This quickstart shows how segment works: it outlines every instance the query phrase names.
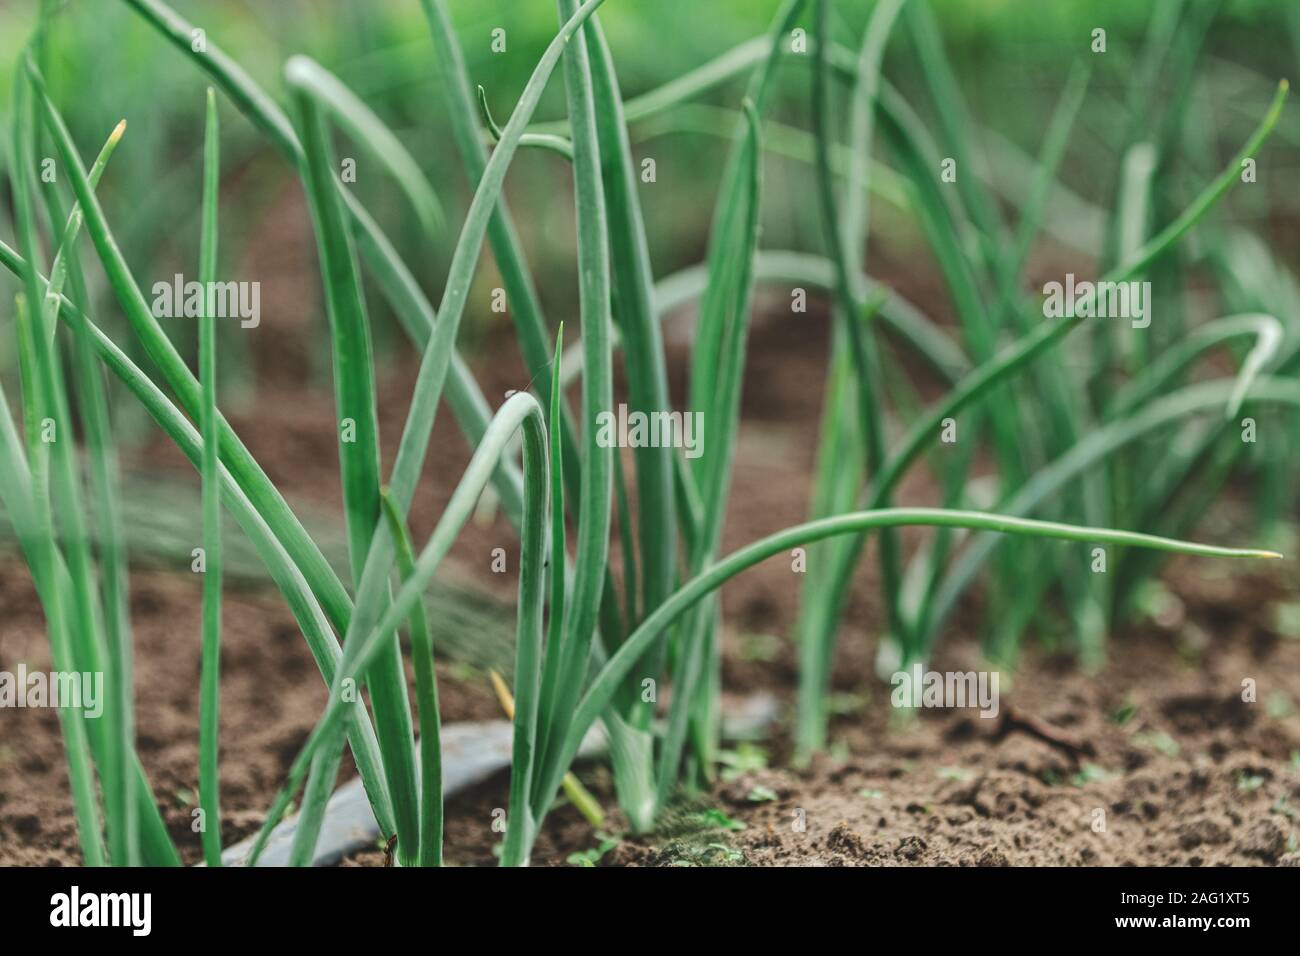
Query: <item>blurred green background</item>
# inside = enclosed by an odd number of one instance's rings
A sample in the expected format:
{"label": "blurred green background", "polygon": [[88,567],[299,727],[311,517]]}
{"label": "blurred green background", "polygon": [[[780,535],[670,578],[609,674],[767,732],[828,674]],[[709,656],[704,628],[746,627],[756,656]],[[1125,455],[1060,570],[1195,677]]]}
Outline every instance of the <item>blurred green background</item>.
{"label": "blurred green background", "polygon": [[[1090,274],[1101,255],[1107,211],[1114,208],[1123,151],[1134,129],[1162,145],[1150,219],[1167,223],[1232,156],[1262,116],[1281,77],[1295,80],[1300,53],[1300,0],[930,0],[965,103],[977,175],[991,181],[1008,223],[1016,223],[1053,112],[1075,66],[1088,65],[1092,78],[1044,217],[1044,231],[1024,272],[1025,289],[1068,271]],[[121,0],[0,0],[0,115],[8,117],[14,67],[44,4],[55,16],[41,55],[50,87],[86,157],[93,155],[120,118],[129,128],[99,189],[109,219],[142,288],[194,269],[198,252],[204,77]],[[281,100],[281,69],[291,54],[306,53],[335,73],[399,135],[437,190],[447,215],[444,232],[431,240],[390,178],[362,163],[355,188],[436,306],[471,193],[453,143],[431,60],[433,49],[419,0],[172,0],[172,5]],[[330,359],[315,246],[301,184],[282,156],[222,99],[221,276],[262,282],[262,325],[253,331],[222,325],[222,407],[236,411],[264,386],[329,390]],[[655,274],[661,278],[704,260],[718,186],[747,79],[741,74],[658,116],[631,124],[634,151],[658,164],[656,182],[640,186]],[[626,99],[651,91],[764,34],[782,0],[608,0],[600,12]],[[793,55],[783,59],[765,127],[763,249],[822,253],[824,246],[809,162],[810,69]],[[577,294],[571,169],[554,153],[524,149],[511,165],[507,192],[547,317],[552,323],[575,318]],[[557,26],[554,0],[448,0],[471,75],[503,123]],[[1300,102],[1292,95],[1254,186],[1236,190],[1212,213],[1216,223],[1245,227],[1232,238],[1257,268],[1274,260],[1296,268],[1300,216]],[[879,140],[868,264],[873,275],[910,299],[941,327],[957,325],[950,295],[919,226],[887,171],[895,159]],[[490,311],[496,273],[485,247],[459,342],[469,359],[511,339],[509,317]],[[887,48],[883,74],[912,105],[933,138],[941,130],[909,34],[896,29]],[[1175,99],[1183,85],[1149,49],[1162,24],[1211,23],[1186,62],[1192,79],[1184,100]],[[85,254],[94,318],[127,352],[148,368],[91,254]],[[369,296],[381,381],[398,356],[410,363],[415,355],[378,295]],[[855,56],[874,2],[834,0],[833,38]],[[1213,284],[1192,280],[1192,296],[1161,288],[1158,294],[1204,319],[1217,314]],[[154,432],[141,406],[116,401],[114,426],[125,445]],[[0,381],[16,383],[16,337],[0,334]],[[564,116],[563,82],[555,78],[537,114],[541,122]],[[0,236],[13,240],[8,176],[0,176]],[[181,352],[192,360],[194,325],[182,322],[167,326]],[[20,285],[3,273],[0,294],[11,305]],[[156,543],[164,537],[144,519],[133,526]],[[1090,49],[1097,28],[1106,29],[1105,54]],[[339,157],[363,155],[339,133]],[[505,30],[506,51],[493,53],[493,30]],[[0,171],[8,161],[7,127],[0,136]],[[141,495],[144,518],[161,498]],[[1134,85],[1151,95],[1134,105]]]}
{"label": "blurred green background", "polygon": [[[1015,158],[1034,155],[1073,60],[1091,58],[1093,81],[1062,172],[1062,180],[1084,199],[1107,206],[1119,163],[1112,146],[1128,118],[1123,101],[1125,83],[1142,65],[1143,42],[1152,19],[1185,7],[1212,10],[1215,16],[1193,95],[1191,126],[1202,147],[1186,150],[1188,168],[1170,173],[1198,177],[1247,133],[1279,78],[1293,71],[1300,45],[1300,5],[1293,0],[935,0],[946,43],[969,104],[987,172],[1011,195],[1023,179]],[[119,117],[129,120],[129,132],[101,188],[107,209],[140,280],[151,282],[194,260],[197,239],[203,78],[119,0],[54,0],[58,26],[47,47],[50,85],[86,155],[92,155]],[[281,65],[293,53],[306,52],[334,71],[394,127],[429,174],[448,210],[448,233],[429,249],[400,194],[383,177],[362,175],[356,188],[401,248],[435,301],[470,193],[451,144],[429,61],[433,51],[417,0],[177,0],[174,6],[278,96]],[[625,96],[640,94],[762,33],[779,0],[610,0],[600,13],[617,61]],[[730,123],[686,110],[634,127],[637,153],[657,159],[658,183],[644,197],[656,272],[661,276],[701,259]],[[299,190],[291,171],[246,122],[231,116],[224,125],[223,267],[233,268],[252,256],[269,268],[288,191]],[[502,123],[557,23],[549,0],[453,0],[451,6],[473,77],[484,86],[493,112]],[[567,313],[574,299],[570,173],[561,159],[528,151],[512,167],[509,189],[547,307],[553,318]],[[806,164],[770,155],[763,245],[816,251],[820,245]],[[15,58],[30,34],[40,0],[0,0],[0,99],[9,100]],[[786,65],[772,116],[794,127],[807,128],[807,71]],[[1267,185],[1233,198],[1234,214],[1252,219],[1293,204],[1294,190]],[[835,3],[834,35],[856,51],[872,4],[865,0]],[[906,95],[920,86],[906,38],[893,38],[884,72]],[[884,245],[905,257],[916,239],[907,216],[879,220]],[[474,297],[465,346],[471,350],[489,315],[486,295]],[[706,102],[729,109],[739,107],[743,78],[709,92]],[[553,119],[563,113],[562,84],[554,81],[538,115]],[[1300,134],[1293,102],[1279,138],[1293,154]],[[1094,57],[1088,48],[1092,28],[1108,30],[1108,53]],[[507,52],[491,52],[492,30],[506,29]],[[0,288],[8,298],[16,288],[6,275]],[[929,119],[924,97],[916,96],[917,110]]]}

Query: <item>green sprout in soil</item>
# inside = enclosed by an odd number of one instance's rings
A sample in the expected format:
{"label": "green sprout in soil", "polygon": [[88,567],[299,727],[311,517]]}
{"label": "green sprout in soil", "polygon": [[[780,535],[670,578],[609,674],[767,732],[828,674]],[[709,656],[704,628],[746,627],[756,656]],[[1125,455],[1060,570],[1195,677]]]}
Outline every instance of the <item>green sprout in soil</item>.
{"label": "green sprout in soil", "polygon": [[1251,793],[1259,789],[1267,782],[1267,778],[1263,775],[1247,773],[1243,771],[1238,776],[1236,781],[1237,787],[1241,792]]}
{"label": "green sprout in soil", "polygon": [[1173,758],[1179,755],[1181,748],[1177,741],[1168,732],[1152,730],[1135,733],[1132,739],[1134,744],[1154,750],[1168,757]]}
{"label": "green sprout in soil", "polygon": [[595,834],[597,845],[587,850],[574,853],[569,855],[566,860],[569,864],[580,867],[590,868],[596,867],[605,856],[620,845],[621,841],[617,838],[597,830]]}
{"label": "green sprout in soil", "polygon": [[1112,772],[1094,763],[1084,763],[1079,771],[1072,775],[1070,782],[1073,786],[1081,788],[1093,783],[1106,781],[1114,776]]}
{"label": "green sprout in soil", "polygon": [[1274,606],[1274,626],[1281,636],[1291,639],[1300,639],[1300,601],[1281,602]]}
{"label": "green sprout in soil", "polygon": [[1117,709],[1111,713],[1110,718],[1111,722],[1119,726],[1123,726],[1129,722],[1138,710],[1138,705],[1131,700],[1128,700]]}
{"label": "green sprout in soil", "polygon": [[1283,691],[1277,691],[1269,695],[1266,704],[1266,711],[1268,716],[1276,720],[1284,720],[1296,714],[1296,707],[1291,697]]}
{"label": "green sprout in soil", "polygon": [[958,767],[942,767],[937,769],[936,773],[939,778],[943,780],[962,782],[970,781],[973,777],[973,773],[969,769]]}
{"label": "green sprout in soil", "polygon": [[666,809],[656,832],[657,853],[656,860],[660,865],[694,867],[731,866],[746,864],[744,853],[730,844],[729,833],[745,830],[745,825],[733,819],[717,807],[700,801],[687,799],[678,802]]}
{"label": "green sprout in soil", "polygon": [[768,755],[765,749],[749,742],[740,742],[734,750],[719,750],[718,761],[722,768],[721,775],[723,780],[732,781],[752,772],[768,768]]}

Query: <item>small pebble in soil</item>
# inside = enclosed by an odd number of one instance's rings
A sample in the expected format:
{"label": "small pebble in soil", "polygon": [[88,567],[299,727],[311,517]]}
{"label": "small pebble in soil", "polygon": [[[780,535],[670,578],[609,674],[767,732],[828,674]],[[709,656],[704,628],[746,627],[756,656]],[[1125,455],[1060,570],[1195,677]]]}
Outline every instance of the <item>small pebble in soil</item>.
{"label": "small pebble in soil", "polygon": [[977,860],[977,866],[986,867],[1001,867],[1010,865],[1009,860],[1005,853],[996,846],[992,846],[985,849],[979,856]]}
{"label": "small pebble in soil", "polygon": [[870,854],[869,848],[861,836],[842,821],[832,829],[827,839],[827,847],[854,860],[866,860]]}
{"label": "small pebble in soil", "polygon": [[902,859],[914,860],[922,854],[927,847],[926,841],[919,836],[912,835],[902,839],[894,855]]}
{"label": "small pebble in soil", "polygon": [[1275,861],[1285,853],[1287,844],[1287,835],[1273,819],[1263,819],[1253,825],[1239,844],[1239,848],[1243,853],[1270,861]]}
{"label": "small pebble in soil", "polygon": [[1179,841],[1181,847],[1186,850],[1191,850],[1203,844],[1221,844],[1227,842],[1230,837],[1229,830],[1216,820],[1206,817],[1187,822],[1180,828]]}

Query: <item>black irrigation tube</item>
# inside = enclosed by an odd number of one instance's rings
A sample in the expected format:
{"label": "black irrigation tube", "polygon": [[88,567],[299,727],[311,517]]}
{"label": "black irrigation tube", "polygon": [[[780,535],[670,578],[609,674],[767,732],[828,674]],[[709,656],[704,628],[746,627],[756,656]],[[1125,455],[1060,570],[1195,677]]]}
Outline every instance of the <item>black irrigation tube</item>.
{"label": "black irrigation tube", "polygon": [[[443,725],[441,735],[443,786],[444,798],[467,791],[510,766],[513,730],[510,720],[491,720]],[[381,834],[360,779],[355,777],[335,790],[327,805],[312,865],[331,866],[353,853],[376,846]],[[775,721],[778,708],[775,698],[765,692],[749,697],[725,717],[728,734],[737,738],[748,737]],[[287,866],[296,828],[296,817],[284,821],[273,832],[258,862],[259,867]],[[255,834],[223,850],[223,864],[242,867],[256,840]],[[599,723],[588,733],[578,756],[595,757],[607,748],[604,727]]]}

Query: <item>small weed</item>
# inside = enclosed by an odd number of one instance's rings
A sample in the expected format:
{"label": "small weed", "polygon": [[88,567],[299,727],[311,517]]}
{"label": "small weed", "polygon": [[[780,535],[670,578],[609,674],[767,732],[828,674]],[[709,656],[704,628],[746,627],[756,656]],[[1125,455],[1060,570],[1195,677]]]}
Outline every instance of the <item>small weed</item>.
{"label": "small weed", "polygon": [[576,852],[568,856],[566,862],[574,866],[589,868],[595,867],[605,855],[620,845],[620,839],[597,830],[595,835],[598,841],[597,845],[584,851]]}
{"label": "small weed", "polygon": [[1125,726],[1137,712],[1137,705],[1129,699],[1110,715],[1111,722],[1119,726]]}
{"label": "small weed", "polygon": [[1253,792],[1261,788],[1266,782],[1266,777],[1255,774],[1249,774],[1244,772],[1239,774],[1236,782],[1238,789],[1244,792]]}
{"label": "small weed", "polygon": [[1266,703],[1266,711],[1269,717],[1278,720],[1282,720],[1295,716],[1296,710],[1293,700],[1285,692],[1277,691],[1269,696]]}
{"label": "small weed", "polygon": [[1099,765],[1092,763],[1084,763],[1079,771],[1071,777],[1071,783],[1076,787],[1083,787],[1091,783],[1104,781],[1111,778],[1114,774]]}
{"label": "small weed", "polygon": [[747,773],[768,768],[768,755],[766,750],[751,743],[741,741],[734,750],[719,751],[718,758],[723,767],[721,774],[723,780],[728,782],[733,781]]}
{"label": "small weed", "polygon": [[1177,757],[1180,752],[1180,746],[1176,740],[1165,731],[1143,731],[1135,734],[1132,739],[1135,745],[1158,751],[1168,757]]}

